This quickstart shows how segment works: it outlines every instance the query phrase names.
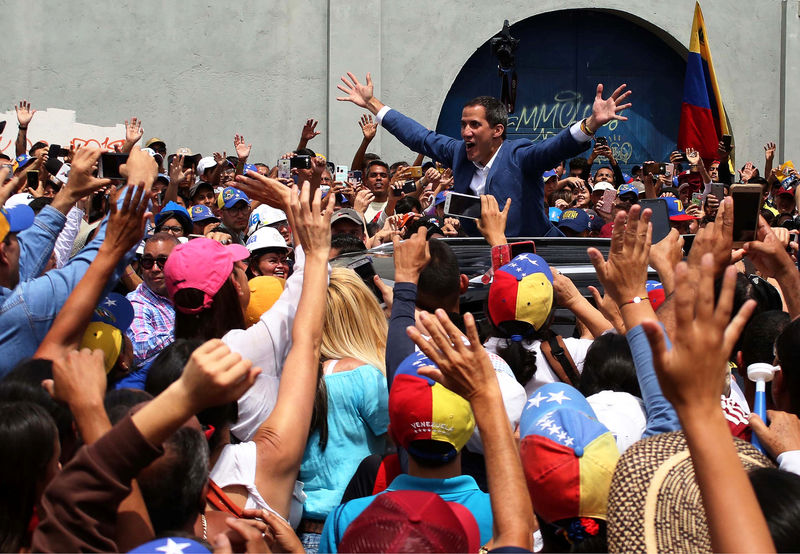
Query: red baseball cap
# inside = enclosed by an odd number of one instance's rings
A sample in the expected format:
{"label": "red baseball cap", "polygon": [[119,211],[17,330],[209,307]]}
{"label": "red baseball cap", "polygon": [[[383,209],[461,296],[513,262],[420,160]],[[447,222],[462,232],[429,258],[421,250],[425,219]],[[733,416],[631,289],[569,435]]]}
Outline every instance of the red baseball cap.
{"label": "red baseball cap", "polygon": [[234,262],[246,259],[250,256],[248,249],[239,244],[223,245],[217,241],[205,238],[198,238],[176,246],[171,252],[163,269],[168,293],[173,302],[177,292],[186,289],[198,289],[204,293],[204,302],[198,307],[185,307],[176,303],[175,308],[183,313],[192,314],[197,313],[211,306],[213,298],[233,271]]}

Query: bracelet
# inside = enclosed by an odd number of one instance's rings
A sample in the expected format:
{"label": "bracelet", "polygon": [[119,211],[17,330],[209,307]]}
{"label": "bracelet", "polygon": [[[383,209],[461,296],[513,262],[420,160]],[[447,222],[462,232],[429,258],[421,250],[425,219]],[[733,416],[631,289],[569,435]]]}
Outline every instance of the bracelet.
{"label": "bracelet", "polygon": [[586,123],[587,119],[585,117],[581,122],[580,127],[581,131],[588,135],[592,136],[596,133],[594,132],[593,132],[588,129],[588,125]]}
{"label": "bracelet", "polygon": [[636,297],[619,305],[619,309],[627,305],[632,304],[638,304],[644,301],[650,300],[648,296],[636,296]]}
{"label": "bracelet", "polygon": [[18,130],[27,130],[28,128],[28,126],[18,126]]}

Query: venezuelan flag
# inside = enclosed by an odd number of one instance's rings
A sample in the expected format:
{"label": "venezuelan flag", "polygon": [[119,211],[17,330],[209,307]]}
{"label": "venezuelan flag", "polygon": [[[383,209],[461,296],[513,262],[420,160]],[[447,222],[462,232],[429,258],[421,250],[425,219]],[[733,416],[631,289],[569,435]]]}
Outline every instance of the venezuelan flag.
{"label": "venezuelan flag", "polygon": [[714,69],[706,30],[700,5],[696,2],[686,71],[679,129],[678,145],[680,149],[692,148],[697,149],[703,159],[713,159],[717,157],[718,144],[723,134],[731,134],[728,125]]}

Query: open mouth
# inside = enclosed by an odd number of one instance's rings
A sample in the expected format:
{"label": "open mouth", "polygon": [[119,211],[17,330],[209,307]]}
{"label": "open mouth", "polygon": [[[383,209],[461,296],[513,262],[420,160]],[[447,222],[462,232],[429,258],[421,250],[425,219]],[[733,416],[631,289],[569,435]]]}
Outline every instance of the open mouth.
{"label": "open mouth", "polygon": [[477,151],[476,148],[476,144],[472,141],[465,141],[465,144],[467,155],[475,155],[473,154]]}
{"label": "open mouth", "polygon": [[285,278],[285,273],[283,269],[275,269],[272,276],[280,278]]}

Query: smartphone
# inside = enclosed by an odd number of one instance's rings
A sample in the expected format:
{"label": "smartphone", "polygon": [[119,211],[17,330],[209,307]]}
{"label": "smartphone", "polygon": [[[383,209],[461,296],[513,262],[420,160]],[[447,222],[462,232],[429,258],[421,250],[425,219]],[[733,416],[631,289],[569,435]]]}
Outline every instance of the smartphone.
{"label": "smartphone", "polygon": [[652,212],[651,220],[652,228],[652,244],[658,243],[668,235],[670,230],[669,216],[667,202],[664,198],[657,198],[655,199],[643,199],[639,202],[641,206],[642,210],[649,208]]}
{"label": "smartphone", "polygon": [[196,158],[188,156],[184,156],[183,161],[183,169],[185,170],[189,169],[196,168],[197,164]]}
{"label": "smartphone", "polygon": [[604,190],[602,198],[603,209],[598,211],[606,214],[610,214],[612,210],[615,201],[617,197],[617,191],[612,189],[613,190]]}
{"label": "smartphone", "polygon": [[422,167],[420,166],[409,166],[408,169],[408,175],[413,178],[417,179],[422,177],[423,175]]}
{"label": "smartphone", "polygon": [[595,138],[595,146],[608,146],[608,142],[606,137],[600,136],[596,137]]}
{"label": "smartphone", "polygon": [[403,184],[402,189],[402,193],[409,194],[417,192],[417,185],[416,181],[412,180],[406,180]]}
{"label": "smartphone", "polygon": [[444,214],[471,219],[480,219],[481,213],[481,204],[480,197],[452,192],[448,192],[446,198],[444,206]]}
{"label": "smartphone", "polygon": [[666,163],[650,162],[643,164],[642,172],[643,170],[643,176],[651,173],[654,175],[661,175],[666,174]]}
{"label": "smartphone", "polygon": [[291,168],[290,159],[279,159],[277,163],[278,171],[278,179],[291,179]]}
{"label": "smartphone", "polygon": [[38,189],[39,183],[39,172],[35,170],[31,170],[26,174],[27,180],[27,187],[34,190]]}
{"label": "smartphone", "polygon": [[347,179],[348,182],[356,185],[362,182],[362,170],[352,170],[348,172]]}
{"label": "smartphone", "polygon": [[732,135],[727,134],[723,134],[722,139],[723,145],[726,151],[729,152],[732,150]]}
{"label": "smartphone", "polygon": [[106,152],[101,154],[98,167],[98,178],[108,178],[114,180],[122,180],[126,179],[120,174],[120,166],[126,163],[128,158],[128,154],[112,152]]}
{"label": "smartphone", "polygon": [[702,208],[703,200],[703,193],[699,192],[696,192],[692,194],[691,203],[692,204],[700,208]]}
{"label": "smartphone", "polygon": [[290,158],[290,167],[293,169],[311,169],[312,166],[311,161],[311,157],[307,155],[298,155]]}
{"label": "smartphone", "polygon": [[326,161],[326,166],[330,174],[333,175],[335,174],[336,168],[335,164],[332,162],[328,161],[327,163]]}
{"label": "smartphone", "polygon": [[672,163],[665,163],[665,175],[670,176],[674,175],[674,164]]}
{"label": "smartphone", "polygon": [[721,202],[725,195],[725,187],[723,183],[712,183],[711,188],[711,194],[715,196],[715,198]]}
{"label": "smartphone", "polygon": [[519,242],[494,246],[491,251],[492,270],[495,271],[500,267],[508,263],[517,256],[524,253],[536,253],[534,241],[521,241]]}
{"label": "smartphone", "polygon": [[344,165],[336,165],[335,168],[334,177],[334,181],[343,183],[347,181],[348,177],[349,170],[348,166]]}
{"label": "smartphone", "polygon": [[48,156],[50,159],[62,157],[66,157],[70,152],[66,149],[62,148],[59,144],[50,144],[48,151]]}
{"label": "smartphone", "polygon": [[347,267],[354,270],[376,297],[379,304],[384,303],[383,295],[374,282],[373,279],[376,274],[371,257],[366,256],[350,263]]}
{"label": "smartphone", "polygon": [[762,186],[758,184],[751,185],[747,184],[736,184],[731,187],[731,195],[733,199],[734,220],[733,231],[733,245],[736,249],[746,242],[755,240],[759,214],[762,202]]}

